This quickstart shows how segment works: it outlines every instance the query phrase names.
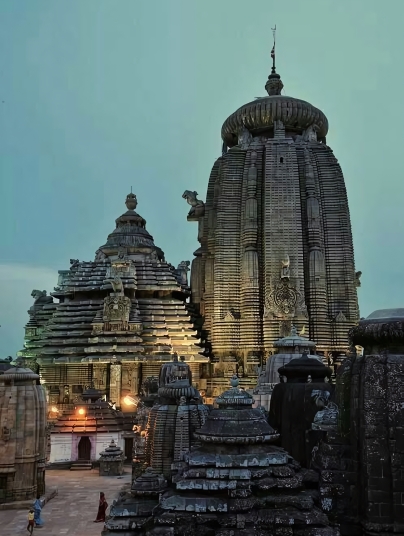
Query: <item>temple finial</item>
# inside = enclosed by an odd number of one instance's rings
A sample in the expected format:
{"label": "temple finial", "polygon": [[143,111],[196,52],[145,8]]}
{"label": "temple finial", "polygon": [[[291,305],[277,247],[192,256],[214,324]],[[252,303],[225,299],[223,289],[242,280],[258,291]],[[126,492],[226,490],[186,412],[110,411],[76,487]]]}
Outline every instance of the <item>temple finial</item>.
{"label": "temple finial", "polygon": [[271,51],[272,65],[271,73],[268,78],[265,88],[269,96],[280,95],[283,87],[283,84],[281,80],[280,75],[276,73],[276,66],[275,62],[276,56],[275,52],[276,44],[276,26],[272,28],[273,36],[273,46]]}
{"label": "temple finial", "polygon": [[132,190],[131,193],[127,195],[125,204],[128,210],[135,210],[137,206],[137,200],[136,195],[132,193]]}
{"label": "temple finial", "polygon": [[273,29],[272,27],[273,39],[273,46],[271,51],[272,65],[272,71],[271,69],[272,74],[275,74],[276,72],[276,68],[275,64],[276,54],[275,50],[276,42],[276,24]]}

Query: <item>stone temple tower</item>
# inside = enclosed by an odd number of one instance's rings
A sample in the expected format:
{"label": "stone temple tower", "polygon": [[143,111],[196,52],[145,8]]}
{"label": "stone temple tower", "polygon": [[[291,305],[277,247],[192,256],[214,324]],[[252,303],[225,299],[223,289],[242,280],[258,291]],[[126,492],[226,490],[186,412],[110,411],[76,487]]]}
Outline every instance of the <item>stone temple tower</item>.
{"label": "stone temple tower", "polygon": [[344,353],[348,343],[347,332],[359,319],[357,292],[361,272],[355,272],[352,236],[347,196],[343,174],[331,148],[327,144],[328,121],[323,112],[303,100],[281,95],[283,84],[274,66],[265,87],[269,95],[245,104],[228,117],[222,126],[223,154],[214,164],[209,179],[205,203],[197,199],[196,192],[186,191],[183,196],[192,207],[188,215],[188,221],[197,221],[200,247],[195,253],[191,276],[192,302],[203,318],[203,334],[218,364],[215,369],[233,360],[248,375],[272,348],[275,340],[290,333],[292,324],[316,342],[320,353],[338,355]]}

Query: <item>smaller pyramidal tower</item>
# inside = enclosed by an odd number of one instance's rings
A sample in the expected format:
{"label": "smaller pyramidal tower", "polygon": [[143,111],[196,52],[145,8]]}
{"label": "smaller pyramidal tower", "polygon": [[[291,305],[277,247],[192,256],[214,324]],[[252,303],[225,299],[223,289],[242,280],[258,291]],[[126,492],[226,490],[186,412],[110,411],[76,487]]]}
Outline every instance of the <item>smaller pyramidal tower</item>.
{"label": "smaller pyramidal tower", "polygon": [[59,271],[59,282],[49,297],[45,291],[33,290],[32,295],[35,301],[29,312],[30,319],[25,328],[25,349],[18,353],[20,361],[38,372],[47,390],[50,404],[55,406],[76,403],[88,387],[96,388],[119,408],[133,410],[120,405],[126,396],[137,395],[144,380],[149,377],[158,376],[161,364],[172,361],[174,354],[178,354],[190,366],[197,385],[199,377],[200,364],[208,362],[208,358],[200,354],[199,340],[186,307],[186,301],[190,294],[187,275],[189,262],[184,261],[176,268],[165,261],[163,251],[154,244],[153,238],[147,230],[145,219],[136,212],[137,198],[131,192],[126,199],[126,212],[116,219],[116,229],[108,237],[106,243],[97,250],[94,261],[70,260],[70,269]]}
{"label": "smaller pyramidal tower", "polygon": [[254,370],[273,349],[274,341],[289,334],[293,325],[316,343],[319,352],[336,358],[345,352],[348,345],[347,331],[359,321],[357,293],[361,272],[355,272],[354,255],[349,209],[343,174],[331,148],[327,144],[328,121],[324,113],[309,103],[297,98],[282,95],[283,83],[275,67],[275,47],[272,52],[273,66],[265,86],[267,95],[242,106],[227,118],[222,127],[223,152],[214,164],[209,178],[205,203],[197,199],[196,192],[186,191],[183,196],[192,205],[187,221],[197,221],[200,246],[195,253],[191,274],[192,302],[204,319],[202,333],[211,352],[216,370],[234,369],[234,364],[248,376],[254,376]]}

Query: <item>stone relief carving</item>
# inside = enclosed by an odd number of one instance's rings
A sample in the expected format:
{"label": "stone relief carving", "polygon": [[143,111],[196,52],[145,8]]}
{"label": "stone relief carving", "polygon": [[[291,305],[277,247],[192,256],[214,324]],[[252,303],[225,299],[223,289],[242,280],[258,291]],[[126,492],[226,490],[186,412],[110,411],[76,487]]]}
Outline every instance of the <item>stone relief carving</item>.
{"label": "stone relief carving", "polygon": [[180,275],[181,279],[181,284],[187,286],[188,286],[188,276],[187,274],[190,270],[189,265],[190,267],[190,261],[181,261],[178,266],[176,270],[175,270],[178,275]]}
{"label": "stone relief carving", "polygon": [[340,312],[336,315],[335,320],[337,322],[345,322],[347,321],[346,317],[343,313],[342,311],[338,311]]}
{"label": "stone relief carving", "polygon": [[362,275],[362,273],[361,271],[357,271],[355,274],[355,284],[357,288],[361,287],[361,283],[360,279]]}
{"label": "stone relief carving", "polygon": [[240,130],[238,134],[238,145],[243,149],[247,149],[253,139],[253,136],[250,131],[246,128],[244,118],[243,120],[243,126]]}
{"label": "stone relief carving", "polygon": [[324,408],[316,413],[312,425],[312,430],[321,430],[334,429],[337,427],[339,410],[337,405],[333,402],[328,402]]}
{"label": "stone relief carving", "polygon": [[129,317],[131,302],[129,298],[122,295],[114,296],[109,296],[104,299],[104,305],[103,318],[104,322],[112,323],[117,322],[122,322],[126,323],[129,321]]}
{"label": "stone relief carving", "polygon": [[188,216],[200,217],[204,215],[205,205],[203,201],[197,199],[198,193],[194,191],[187,190],[183,193],[182,198],[186,199],[187,203],[191,206]]}
{"label": "stone relief carving", "polygon": [[286,255],[285,259],[281,261],[282,266],[281,271],[281,277],[280,275],[281,280],[289,280],[290,278],[290,260],[288,255]]}
{"label": "stone relief carving", "polygon": [[183,198],[187,200],[187,203],[193,207],[205,205],[203,201],[197,199],[198,194],[196,191],[192,191],[186,190],[182,196]]}
{"label": "stone relief carving", "polygon": [[11,435],[11,431],[7,426],[3,426],[2,431],[2,438],[5,442],[10,440]]}
{"label": "stone relief carving", "polygon": [[319,127],[315,124],[314,125],[310,125],[303,133],[302,137],[302,141],[307,142],[316,142],[317,140],[317,132],[319,131]]}
{"label": "stone relief carving", "polygon": [[121,278],[117,275],[112,279],[110,281],[111,285],[115,294],[123,295],[124,294],[124,290],[123,285]]}
{"label": "stone relief carving", "polygon": [[298,314],[304,316],[302,317],[307,318],[307,309],[304,300],[304,296],[295,288],[290,285],[288,279],[284,278],[273,288],[267,297],[264,312],[264,318],[273,315],[274,318],[283,318],[284,320],[292,318]]}

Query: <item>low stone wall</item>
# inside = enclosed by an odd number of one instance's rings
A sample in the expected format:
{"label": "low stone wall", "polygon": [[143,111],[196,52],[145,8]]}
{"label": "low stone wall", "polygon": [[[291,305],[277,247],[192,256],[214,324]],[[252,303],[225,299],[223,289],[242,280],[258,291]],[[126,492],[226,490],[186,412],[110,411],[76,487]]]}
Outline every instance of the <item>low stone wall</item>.
{"label": "low stone wall", "polygon": [[[0,510],[21,510],[28,509],[33,506],[34,499],[29,499],[31,500],[18,501],[7,503],[0,504]],[[58,488],[50,488],[41,499],[42,507],[48,502],[52,499],[58,495]]]}

